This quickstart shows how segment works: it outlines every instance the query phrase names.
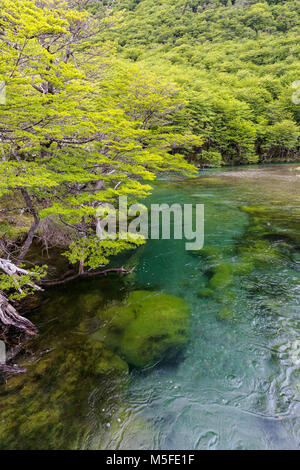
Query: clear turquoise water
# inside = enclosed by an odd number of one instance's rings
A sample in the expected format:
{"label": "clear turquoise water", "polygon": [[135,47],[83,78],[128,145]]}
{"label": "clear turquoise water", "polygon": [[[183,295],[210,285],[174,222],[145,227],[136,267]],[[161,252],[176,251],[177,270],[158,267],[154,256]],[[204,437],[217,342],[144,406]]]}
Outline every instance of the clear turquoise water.
{"label": "clear turquoise water", "polygon": [[[128,289],[146,289],[160,291],[184,298],[191,307],[191,332],[189,344],[180,356],[143,371],[131,370],[129,379],[123,389],[121,405],[115,406],[114,397],[119,391],[110,391],[110,400],[102,401],[99,385],[87,391],[84,419],[75,445],[70,441],[69,448],[157,449],[295,449],[300,447],[300,369],[299,196],[300,169],[295,165],[269,166],[210,171],[194,180],[159,181],[148,203],[201,203],[205,205],[205,246],[219,247],[224,260],[235,266],[239,261],[239,249],[255,240],[255,229],[249,237],[249,214],[241,209],[245,206],[267,207],[270,211],[269,232],[267,238],[268,249],[281,249],[282,258],[255,267],[249,274],[234,276],[230,291],[235,295],[232,300],[199,296],[199,290],[207,281],[207,260],[184,250],[184,240],[151,240],[136,254],[137,264],[134,277],[124,283],[105,280],[77,283],[65,290],[52,291],[47,303],[35,315],[34,319],[39,324],[44,343],[50,335],[54,336],[57,317],[64,324],[64,316],[68,315],[69,336],[78,331],[78,326],[72,326],[68,305],[80,290],[86,292],[102,289],[108,299],[116,298]],[[231,318],[220,319],[219,314],[224,304],[230,310]],[[66,418],[67,426],[79,426],[77,422],[72,423],[72,415],[69,410]],[[92,323],[93,313],[90,307],[86,313]],[[7,386],[10,394],[18,392]],[[40,361],[39,350],[34,358]],[[65,299],[65,303],[58,302],[58,298]],[[42,319],[46,310],[47,321]],[[258,231],[257,238],[263,235]],[[49,442],[49,448],[55,444]]]}

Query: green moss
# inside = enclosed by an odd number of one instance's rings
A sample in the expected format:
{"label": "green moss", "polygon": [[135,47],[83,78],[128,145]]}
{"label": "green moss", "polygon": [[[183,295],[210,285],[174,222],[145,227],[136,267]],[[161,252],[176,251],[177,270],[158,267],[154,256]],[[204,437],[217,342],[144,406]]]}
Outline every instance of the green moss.
{"label": "green moss", "polygon": [[244,261],[246,262],[242,262],[233,266],[233,273],[239,275],[243,275],[248,274],[254,269],[254,265],[253,263],[249,261]]}
{"label": "green moss", "polygon": [[3,239],[5,238],[12,242],[15,242],[23,240],[30,227],[32,223],[32,216],[26,212],[21,215],[20,210],[13,211],[12,208],[17,207],[21,207],[24,205],[24,201],[16,196],[16,194],[12,194],[0,197],[0,203],[2,211],[8,208],[8,212],[0,212],[0,238]]}
{"label": "green moss", "polygon": [[114,350],[130,364],[136,367],[144,367],[152,365],[166,356],[172,355],[185,345],[188,339],[189,323],[188,304],[179,298],[173,296],[155,292],[141,291],[134,291],[121,303],[115,303],[108,309],[98,312],[103,325],[93,336]]}
{"label": "green moss", "polygon": [[30,361],[26,366],[28,370],[27,374],[14,376],[2,390],[1,399],[0,432],[0,449],[53,449],[76,448],[82,424],[88,410],[88,400],[90,392],[97,387],[101,392],[99,397],[102,405],[113,398],[117,402],[124,384],[127,383],[128,366],[122,359],[98,342],[94,342],[80,336],[70,338],[62,344],[57,343],[55,348],[40,357],[34,362]]}
{"label": "green moss", "polygon": [[222,307],[217,315],[217,318],[220,320],[229,321],[233,320],[235,315],[233,310],[227,307]]}
{"label": "green moss", "polygon": [[241,209],[246,212],[252,215],[257,215],[261,216],[261,215],[265,216],[265,215],[269,214],[270,210],[271,209],[267,206],[242,206]]}
{"label": "green moss", "polygon": [[282,255],[279,250],[275,247],[268,241],[260,239],[256,241],[251,244],[247,244],[239,249],[240,256],[243,262],[247,264],[252,264],[253,263],[257,265],[264,264],[271,264],[278,261],[282,259]]}
{"label": "green moss", "polygon": [[208,245],[199,250],[195,250],[191,251],[192,254],[197,256],[201,256],[203,258],[207,261],[208,265],[212,265],[219,264],[222,260],[222,254],[220,249],[221,248],[210,245]]}
{"label": "green moss", "polygon": [[214,295],[214,291],[212,289],[208,288],[207,288],[203,287],[205,288],[200,289],[197,294],[198,297],[210,297]]}
{"label": "green moss", "polygon": [[218,289],[227,287],[233,282],[232,275],[232,266],[228,263],[223,263],[212,269],[213,274],[209,281],[209,287],[212,289]]}
{"label": "green moss", "polygon": [[288,211],[282,210],[282,206],[275,206],[270,204],[270,206],[243,206],[242,210],[248,213],[250,218],[250,223],[248,232],[254,234],[254,233],[259,234],[260,238],[264,237],[265,238],[269,236],[281,238],[282,237],[290,240],[293,242],[300,243],[300,225],[298,217],[291,217]]}
{"label": "green moss", "polygon": [[86,312],[92,312],[96,310],[103,301],[103,296],[99,290],[94,292],[94,290],[90,292],[80,295],[77,301],[77,305],[80,310],[84,310]]}
{"label": "green moss", "polygon": [[12,241],[22,240],[29,230],[30,226],[31,219],[29,217],[21,216],[17,219],[11,219],[7,222],[0,224],[0,237],[3,238],[5,237]]}

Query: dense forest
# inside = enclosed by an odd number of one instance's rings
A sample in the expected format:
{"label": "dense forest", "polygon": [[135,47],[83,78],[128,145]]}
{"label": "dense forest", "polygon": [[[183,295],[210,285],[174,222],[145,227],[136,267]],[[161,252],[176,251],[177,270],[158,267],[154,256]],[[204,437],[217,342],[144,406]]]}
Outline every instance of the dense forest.
{"label": "dense forest", "polygon": [[237,164],[249,162],[292,161],[299,157],[299,107],[292,102],[293,82],[299,80],[299,48],[300,6],[298,1],[210,0],[163,0],[121,1],[117,3],[122,15],[122,21],[119,29],[108,36],[115,39],[118,53],[142,67],[174,82],[181,90],[181,96],[187,105],[175,116],[174,121],[179,130],[201,136],[204,140],[203,146],[191,149],[184,147],[185,154],[195,162],[219,165],[223,163]]}
{"label": "dense forest", "polygon": [[[299,378],[300,350],[299,327],[299,254],[300,100],[300,2],[293,0],[0,0],[0,449],[122,449],[299,448]],[[142,214],[145,229],[151,227],[149,238],[142,230]]]}
{"label": "dense forest", "polygon": [[8,311],[6,292],[11,301],[18,301],[44,284],[54,284],[54,280],[43,280],[48,268],[40,265],[25,269],[20,266],[36,241],[46,249],[60,247],[71,268],[57,282],[65,282],[79,276],[99,273],[114,255],[143,243],[142,237],[101,241],[95,236],[96,212],[100,204],[115,203],[118,196],[128,196],[132,203],[152,191],[149,182],[162,172],[178,172],[192,177],[196,167],[271,161],[296,161],[299,155],[299,110],[298,101],[299,49],[297,42],[300,22],[299,2],[214,1],[150,0],[117,2],[49,0],[41,2],[4,0],[1,4],[0,40],[1,44],[0,77],[5,87],[6,100],[1,100],[0,163],[2,208],[0,214],[1,246],[1,318],[4,324],[17,324],[14,310]]}
{"label": "dense forest", "polygon": [[119,18],[107,6],[96,16],[87,11],[88,2],[51,0],[39,3],[28,0],[13,2],[8,0],[1,3],[1,45],[0,76],[6,87],[6,102],[1,105],[0,143],[2,156],[0,164],[1,234],[0,318],[3,324],[17,326],[30,333],[34,330],[32,325],[18,316],[3,293],[8,292],[10,301],[20,300],[40,287],[38,283],[52,284],[57,281],[41,281],[46,272],[44,266],[36,265],[27,269],[20,266],[36,241],[45,249],[58,248],[69,261],[69,269],[58,283],[73,279],[79,276],[97,274],[109,261],[111,256],[134,248],[145,241],[141,237],[123,237],[101,240],[95,235],[96,213],[99,205],[114,204],[119,196],[128,196],[130,202],[147,195],[152,187],[148,184],[158,172],[173,171],[192,176],[196,170],[175,150],[185,144],[200,142],[198,137],[177,132],[171,125],[170,115],[183,106],[182,101],[173,85],[116,57],[112,42],[104,40],[103,33],[118,23]]}

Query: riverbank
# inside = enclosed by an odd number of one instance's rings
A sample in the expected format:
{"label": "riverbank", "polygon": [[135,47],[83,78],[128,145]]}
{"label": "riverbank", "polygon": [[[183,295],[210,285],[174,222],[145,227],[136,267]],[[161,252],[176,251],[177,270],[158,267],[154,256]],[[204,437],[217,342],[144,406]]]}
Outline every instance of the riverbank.
{"label": "riverbank", "polygon": [[[299,329],[297,313],[299,306],[299,273],[298,178],[297,165],[276,165],[254,168],[211,170],[194,180],[158,181],[149,202],[188,203],[200,202],[205,204],[205,247],[198,253],[187,253],[181,240],[151,240],[135,254],[136,270],[128,276],[76,280],[63,288],[49,289],[42,294],[41,303],[29,316],[39,328],[40,334],[16,361],[20,367],[28,368],[27,374],[13,378],[1,388],[2,410],[1,448],[141,448],[153,449],[296,448],[300,431],[297,424],[298,404],[298,379]],[[113,350],[114,340],[105,346],[93,346],[95,331],[106,337],[105,328],[99,328],[99,311],[103,321],[132,292],[137,291],[158,292],[184,300],[190,308],[191,328],[188,342],[174,357],[168,357],[149,368],[126,367],[124,352]]]}

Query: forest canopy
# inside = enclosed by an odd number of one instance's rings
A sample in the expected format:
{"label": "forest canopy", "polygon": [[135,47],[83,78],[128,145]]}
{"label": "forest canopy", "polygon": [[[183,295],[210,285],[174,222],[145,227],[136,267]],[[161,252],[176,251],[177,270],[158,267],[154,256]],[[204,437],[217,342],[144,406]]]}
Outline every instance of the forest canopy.
{"label": "forest canopy", "polygon": [[[17,315],[8,302],[18,301],[43,285],[66,282],[77,277],[103,273],[112,258],[145,242],[142,236],[102,240],[96,236],[97,210],[109,203],[115,205],[119,196],[127,196],[130,204],[151,193],[151,182],[158,174],[175,172],[187,176],[195,176],[197,167],[272,161],[295,161],[299,156],[299,130],[300,108],[292,96],[298,93],[300,63],[298,42],[300,19],[300,7],[298,1],[140,0],[101,1],[97,0],[0,0],[0,75],[1,89],[0,114],[0,202],[0,320],[5,324],[16,324]],[[28,257],[37,244],[41,250],[59,249],[71,268],[58,279],[51,279],[48,268],[40,263],[28,264]],[[122,266],[118,272],[127,272]]]}
{"label": "forest canopy", "polygon": [[1,5],[0,38],[1,49],[0,78],[6,87],[6,102],[1,104],[0,145],[0,189],[1,203],[0,308],[4,321],[8,321],[6,296],[11,300],[18,300],[35,290],[46,273],[46,266],[36,266],[25,269],[21,265],[37,240],[45,250],[61,247],[62,254],[70,261],[71,269],[61,282],[99,270],[109,263],[111,257],[123,251],[132,249],[144,242],[142,237],[127,237],[101,240],[96,236],[97,208],[108,203],[114,204],[119,196],[127,196],[130,202],[148,195],[151,190],[149,183],[159,172],[176,172],[192,176],[196,171],[176,149],[188,144],[202,143],[201,138],[192,136],[189,131],[179,132],[172,127],[172,115],[185,105],[175,84],[168,80],[161,79],[150,71],[117,57],[112,42],[103,39],[104,32],[118,24],[119,16],[104,6],[95,16],[87,10],[88,2],[61,0],[32,1],[28,0],[2,0]]}
{"label": "forest canopy", "polygon": [[300,79],[300,51],[299,47],[300,5],[298,1],[212,0],[120,0],[117,7],[122,13],[122,28],[116,32],[109,33],[108,37],[116,40],[118,53],[136,63],[175,81],[182,90],[182,96],[188,105],[178,113],[176,121],[179,128],[203,137],[204,142],[202,146],[186,153],[190,159],[203,164],[217,165],[221,163],[234,164],[261,161],[292,161],[299,158],[299,133],[300,107],[291,101],[294,82]]}

